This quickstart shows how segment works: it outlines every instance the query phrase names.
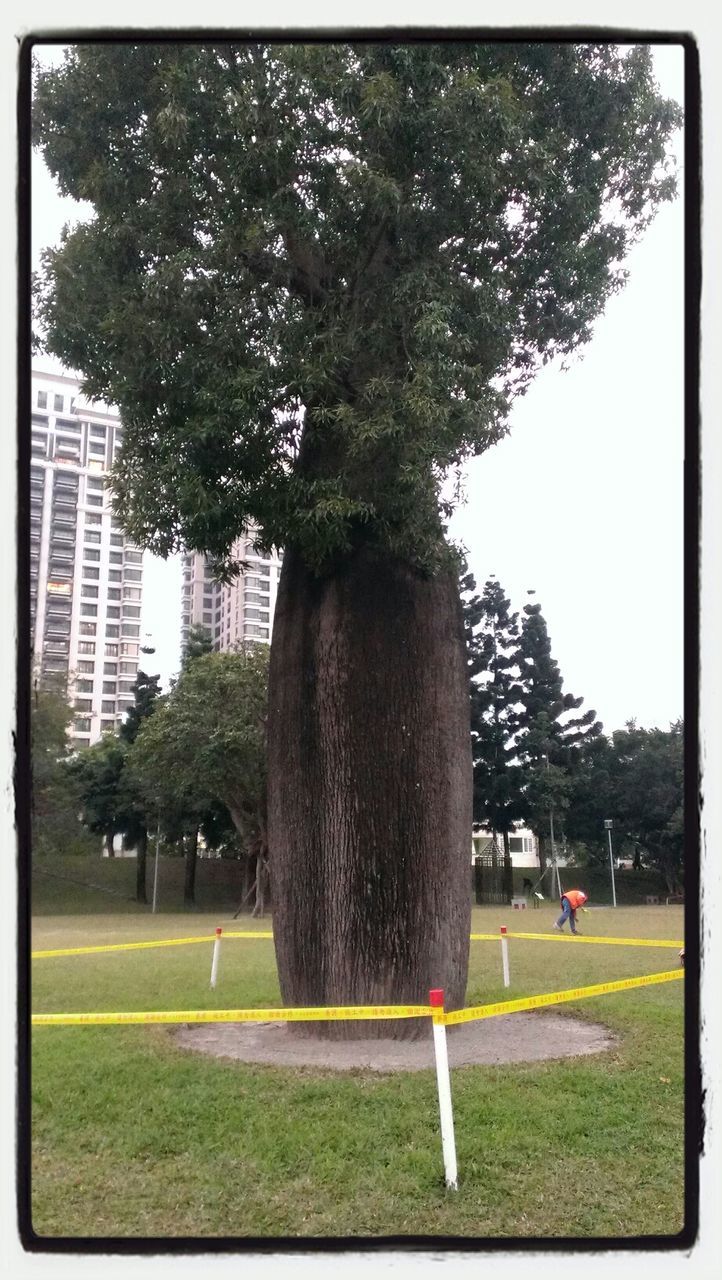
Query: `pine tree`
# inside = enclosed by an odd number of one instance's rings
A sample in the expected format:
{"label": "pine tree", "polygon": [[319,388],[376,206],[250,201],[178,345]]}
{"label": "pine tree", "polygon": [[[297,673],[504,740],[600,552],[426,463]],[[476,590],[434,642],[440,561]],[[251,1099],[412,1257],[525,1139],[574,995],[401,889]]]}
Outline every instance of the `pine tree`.
{"label": "pine tree", "polygon": [[188,637],[182,653],[181,665],[184,670],[190,661],[213,651],[213,642],[211,631],[202,624],[194,623],[189,629]]}
{"label": "pine tree", "polygon": [[522,807],[525,819],[538,839],[542,872],[547,868],[546,843],[548,834],[555,846],[561,834],[564,814],[571,794],[574,756],[581,746],[602,733],[602,726],[592,709],[577,717],[572,714],[582,706],[583,698],[564,692],[562,677],[557,662],[553,660],[547,626],[538,602],[525,605],[516,657],[519,671],[519,691],[521,707],[519,715],[517,749],[521,772]]}
{"label": "pine tree", "polygon": [[519,728],[517,651],[519,638],[518,614],[510,612],[510,602],[494,577],[487,580],[482,597],[473,594],[476,585],[472,574],[467,574],[461,581],[470,657],[472,754],[473,762],[473,803],[474,821],[502,834],[504,845],[504,892],[510,897],[512,893],[511,858],[508,834],[522,811],[519,790],[519,769],[516,763],[516,736]]}

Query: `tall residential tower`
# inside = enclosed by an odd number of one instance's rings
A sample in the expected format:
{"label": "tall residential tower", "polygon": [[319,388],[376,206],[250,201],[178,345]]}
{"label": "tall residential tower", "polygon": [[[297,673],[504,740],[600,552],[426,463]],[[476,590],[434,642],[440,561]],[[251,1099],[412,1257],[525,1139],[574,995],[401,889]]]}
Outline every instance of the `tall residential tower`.
{"label": "tall residential tower", "polygon": [[233,545],[232,556],[246,565],[245,570],[228,585],[216,582],[204,554],[189,552],[183,557],[182,574],[181,651],[185,648],[191,625],[202,625],[210,632],[215,650],[225,651],[242,641],[270,642],[282,556],[274,551],[269,556],[254,543],[252,530],[248,532]]}
{"label": "tall residential tower", "polygon": [[141,640],[143,553],[125,537],[113,514],[106,485],[107,474],[122,442],[122,425],[117,413],[102,403],[89,402],[81,395],[78,382],[70,376],[33,371],[30,488],[30,588],[31,630],[35,670],[40,681],[61,680],[76,711],[70,735],[77,746],[88,745],[109,730],[115,730],[133,699],[132,687],[137,673]]}

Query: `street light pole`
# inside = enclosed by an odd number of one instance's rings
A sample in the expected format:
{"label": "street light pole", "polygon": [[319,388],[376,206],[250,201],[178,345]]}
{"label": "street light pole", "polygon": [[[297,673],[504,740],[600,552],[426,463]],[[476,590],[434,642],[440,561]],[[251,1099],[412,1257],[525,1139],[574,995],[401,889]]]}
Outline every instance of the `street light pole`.
{"label": "street light pole", "polygon": [[612,890],[613,902],[613,908],[617,906],[616,897],[613,860],[612,839],[612,835],[613,819],[604,820],[604,827],[607,831],[609,848],[610,866]]}

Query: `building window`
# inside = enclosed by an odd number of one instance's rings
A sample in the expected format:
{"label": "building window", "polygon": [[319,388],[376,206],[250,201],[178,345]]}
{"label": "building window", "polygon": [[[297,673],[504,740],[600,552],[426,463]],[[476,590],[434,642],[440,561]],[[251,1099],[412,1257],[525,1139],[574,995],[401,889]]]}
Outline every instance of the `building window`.
{"label": "building window", "polygon": [[64,406],[64,400],[62,395],[56,394],[54,396],[54,411],[57,413],[62,413]]}
{"label": "building window", "polygon": [[103,500],[102,496],[88,493],[86,496],[86,504],[94,507],[102,506]]}
{"label": "building window", "polygon": [[139,618],[141,613],[140,606],[124,604],[123,607],[123,616],[126,617]]}
{"label": "building window", "polygon": [[123,557],[122,553],[110,551],[109,555],[109,559],[110,563],[117,564],[121,564],[123,560]]}
{"label": "building window", "polygon": [[108,618],[120,618],[121,610],[119,605],[108,605],[107,608],[107,614]]}
{"label": "building window", "polygon": [[120,600],[121,596],[120,588],[116,587],[108,588],[107,593],[108,599],[113,600]]}
{"label": "building window", "polygon": [[[91,599],[97,599],[99,594],[99,588],[96,586],[92,586],[83,584],[81,590],[81,594]],[[81,604],[81,610],[83,607]]]}
{"label": "building window", "polygon": [[104,486],[104,480],[90,476],[86,478],[86,489],[89,491],[102,491]]}
{"label": "building window", "polygon": [[47,405],[48,401],[47,396],[47,392],[43,391],[38,391],[37,396],[37,408],[47,409]]}
{"label": "building window", "polygon": [[117,662],[105,662],[103,670],[105,675],[115,675],[117,672]]}
{"label": "building window", "polygon": [[106,427],[98,424],[90,424],[90,436],[104,440],[106,433]]}
{"label": "building window", "polygon": [[93,674],[94,668],[94,663],[90,661],[78,661],[76,665],[78,672],[86,674],[89,673]]}
{"label": "building window", "polygon": [[101,719],[101,734],[115,733],[115,723],[114,719]]}
{"label": "building window", "polygon": [[139,552],[126,550],[125,555],[125,559],[126,563],[134,563],[138,564],[142,563],[142,552]]}
{"label": "building window", "polygon": [[79,634],[87,636],[96,636],[97,624],[93,622],[85,622],[81,621],[79,625]]}
{"label": "building window", "polygon": [[102,525],[102,516],[94,513],[86,513],[85,518],[85,523],[86,527],[91,526],[97,526]]}
{"label": "building window", "polygon": [[77,646],[79,654],[95,654],[95,644],[85,641],[80,641]]}
{"label": "building window", "polygon": [[119,670],[121,674],[128,674],[135,675],[137,671],[137,663],[128,661],[121,661],[119,665]]}
{"label": "building window", "polygon": [[[100,575],[100,571],[98,567],[88,566],[83,566],[83,575],[84,579],[93,580],[98,580]],[[83,594],[87,595],[91,594],[90,590],[83,587]]]}
{"label": "building window", "polygon": [[87,717],[77,717],[74,722],[74,728],[77,733],[90,733],[91,727],[91,720]]}
{"label": "building window", "polygon": [[125,569],[125,576],[126,580],[137,581],[142,580],[142,571],[134,569]]}
{"label": "building window", "polygon": [[118,652],[118,644],[109,643],[111,644],[106,644],[104,652],[107,657],[112,657],[117,656]]}
{"label": "building window", "polygon": [[129,642],[121,643],[120,650],[122,655],[128,657],[138,657],[139,647],[138,643]]}
{"label": "building window", "polygon": [[118,582],[122,582],[122,571],[113,569],[108,573],[109,581]]}
{"label": "building window", "polygon": [[[101,543],[102,534],[98,531],[85,530],[84,539],[86,544],[92,544],[96,545]],[[99,553],[94,552],[87,558],[99,559]]]}
{"label": "building window", "polygon": [[76,683],[76,691],[79,693],[92,693],[93,689],[93,682],[88,680],[78,680]]}
{"label": "building window", "polygon": [[100,561],[101,555],[100,551],[92,548],[84,548],[83,557],[87,562],[97,563]]}
{"label": "building window", "polygon": [[115,624],[107,624],[105,630],[106,636],[113,638],[119,637],[120,632],[119,625]]}
{"label": "building window", "polygon": [[123,591],[123,599],[125,600],[140,601],[142,597],[141,589],[132,587],[124,586]]}
{"label": "building window", "polygon": [[139,625],[131,624],[123,622],[122,633],[124,637],[138,637],[140,633],[140,629]]}
{"label": "building window", "polygon": [[104,714],[114,714],[116,705],[114,700],[112,701],[101,701],[101,712]]}
{"label": "building window", "polygon": [[115,695],[116,685],[115,680],[104,681],[102,688],[102,692],[104,695],[111,694]]}
{"label": "building window", "polygon": [[203,612],[203,623],[208,625],[212,624],[213,620],[213,616],[211,612]]}
{"label": "building window", "polygon": [[123,535],[116,533],[111,533],[110,538],[110,542],[111,546],[122,546],[124,541]]}

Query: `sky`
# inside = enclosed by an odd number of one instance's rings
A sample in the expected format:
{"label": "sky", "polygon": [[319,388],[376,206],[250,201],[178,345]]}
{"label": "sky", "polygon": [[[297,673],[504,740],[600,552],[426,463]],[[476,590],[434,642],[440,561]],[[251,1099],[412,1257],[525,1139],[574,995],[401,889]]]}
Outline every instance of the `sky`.
{"label": "sky", "polygon": [[[511,411],[508,437],[465,468],[465,501],[449,523],[450,536],[464,546],[479,588],[494,574],[519,612],[532,598],[541,605],[566,690],[584,698],[584,709],[594,708],[608,733],[634,718],[643,727],[666,727],[683,712],[683,260],[682,180],[677,200],[663,207],[625,263],[630,278],[596,323],[592,340],[566,371],[548,365]],[[164,684],[178,670],[180,625],[180,558],[164,562],[146,555],[143,626],[156,646],[155,665]],[[40,157],[32,158],[33,260],[44,246],[57,242],[64,222],[76,220],[81,211],[74,201],[61,198]],[[662,93],[683,102],[683,52],[680,46],[655,47],[655,72]],[[39,357],[38,367],[60,368],[50,357]],[[681,177],[681,133],[675,141]]]}

